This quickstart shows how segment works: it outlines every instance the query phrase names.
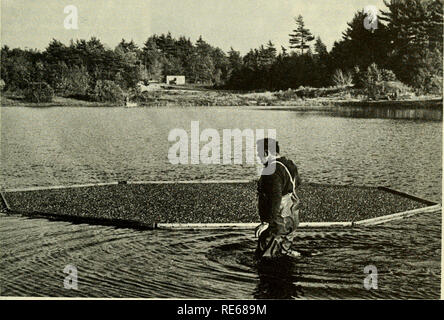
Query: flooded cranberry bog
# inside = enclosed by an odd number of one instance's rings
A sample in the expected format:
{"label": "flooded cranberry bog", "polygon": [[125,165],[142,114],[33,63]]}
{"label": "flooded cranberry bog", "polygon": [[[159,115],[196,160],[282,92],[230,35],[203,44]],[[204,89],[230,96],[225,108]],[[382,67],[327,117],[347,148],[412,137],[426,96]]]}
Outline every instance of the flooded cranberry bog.
{"label": "flooded cranberry bog", "polygon": [[[257,210],[256,181],[181,181],[177,182],[161,181],[123,181],[109,183],[46,187],[33,187],[25,189],[11,189],[2,191],[2,208],[9,214],[17,214],[30,217],[100,225],[139,229],[250,229],[255,227],[259,221]],[[424,199],[386,187],[375,187],[305,183],[299,187],[298,194],[302,202],[300,213],[301,227],[348,227],[374,225],[405,218],[418,214],[434,212],[440,214],[441,204]]]}
{"label": "flooded cranberry bog", "polygon": [[[219,108],[2,108],[2,168],[3,184],[0,220],[0,280],[2,297],[163,298],[219,299],[439,299],[441,278],[442,122],[336,116],[331,113]],[[257,264],[253,258],[257,243],[252,229],[258,224],[256,185],[250,181],[258,177],[255,168],[241,165],[172,166],[166,159],[169,144],[167,138],[171,128],[189,128],[190,121],[201,120],[205,128],[276,128],[283,154],[297,164],[304,183],[297,191],[302,203],[300,228],[294,243],[294,250],[321,254],[289,262],[270,265]],[[63,285],[66,265],[77,266],[79,278],[79,290],[66,290]],[[378,267],[378,290],[368,290],[364,287],[365,267],[370,265]],[[422,198],[410,196],[377,186],[387,186]]]}

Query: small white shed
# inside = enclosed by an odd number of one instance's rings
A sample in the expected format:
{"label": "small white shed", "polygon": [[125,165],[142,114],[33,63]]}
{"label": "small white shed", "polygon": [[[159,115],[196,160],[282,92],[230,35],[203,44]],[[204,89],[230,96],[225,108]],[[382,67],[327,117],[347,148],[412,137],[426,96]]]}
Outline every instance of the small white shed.
{"label": "small white shed", "polygon": [[170,75],[166,76],[166,84],[175,85],[184,85],[185,83],[185,76],[181,75]]}

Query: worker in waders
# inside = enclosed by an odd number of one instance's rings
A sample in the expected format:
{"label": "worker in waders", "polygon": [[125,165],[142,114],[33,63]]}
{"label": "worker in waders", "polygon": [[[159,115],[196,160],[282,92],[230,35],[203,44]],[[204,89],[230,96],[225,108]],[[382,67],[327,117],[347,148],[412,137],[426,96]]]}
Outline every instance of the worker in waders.
{"label": "worker in waders", "polygon": [[296,234],[296,229],[299,223],[299,207],[300,201],[296,194],[296,189],[301,182],[296,165],[290,160],[279,155],[279,146],[276,140],[270,138],[266,138],[257,141],[257,145],[258,155],[264,165],[258,184],[258,206],[261,223],[255,230],[255,234],[258,239],[258,244],[255,257],[260,258],[264,257],[271,258],[282,256],[299,257],[300,253],[291,249],[292,242]]}

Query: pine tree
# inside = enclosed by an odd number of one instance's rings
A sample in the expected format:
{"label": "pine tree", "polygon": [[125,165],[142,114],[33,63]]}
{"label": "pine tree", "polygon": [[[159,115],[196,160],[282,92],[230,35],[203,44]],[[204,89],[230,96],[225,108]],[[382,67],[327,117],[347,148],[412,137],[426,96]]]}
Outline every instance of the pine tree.
{"label": "pine tree", "polygon": [[274,63],[276,59],[277,50],[276,49],[274,45],[270,40],[267,44],[266,51],[267,60],[267,64],[270,65]]}
{"label": "pine tree", "polygon": [[356,12],[351,22],[347,22],[347,28],[342,34],[342,39],[335,42],[330,53],[333,62],[332,71],[337,69],[348,70],[352,70],[355,66],[359,66],[363,70],[373,63],[380,65],[384,65],[387,60],[388,42],[385,27],[381,22],[376,30],[368,30],[364,25],[366,15],[363,10]]}
{"label": "pine tree", "polygon": [[187,73],[191,77],[191,81],[197,83],[204,83],[209,84],[213,80],[213,76],[216,72],[214,62],[211,55],[213,48],[207,42],[202,39],[201,35],[196,42],[194,51],[192,55],[188,57],[187,68]]}
{"label": "pine tree", "polygon": [[416,49],[423,49],[427,47],[431,49],[442,44],[443,13],[442,15],[443,5],[442,0],[389,0],[391,1],[383,0],[389,11],[382,13],[381,20],[387,22],[388,29],[392,37],[393,42],[395,46],[404,47],[413,47]]}
{"label": "pine tree", "polygon": [[287,49],[283,46],[281,46],[281,51],[282,51],[281,55],[282,57],[286,57],[288,56]]}
{"label": "pine tree", "polygon": [[242,66],[242,58],[240,54],[240,52],[235,50],[231,47],[230,51],[228,52],[228,56],[229,66],[231,70],[236,71],[240,70]]}
{"label": "pine tree", "polygon": [[160,81],[162,79],[163,61],[164,60],[163,55],[157,46],[156,42],[157,36],[152,36],[145,42],[142,53],[142,61],[147,70],[149,79],[151,79]]}
{"label": "pine tree", "polygon": [[128,42],[124,39],[122,39],[118,45],[116,47],[117,50],[118,48],[124,52],[124,53],[133,52],[137,52],[138,50],[138,48],[134,41],[132,40]]}
{"label": "pine tree", "polygon": [[309,29],[305,28],[305,24],[304,23],[303,18],[300,14],[295,20],[297,27],[293,32],[295,33],[289,34],[290,38],[289,43],[290,41],[290,48],[295,49],[300,49],[302,55],[304,52],[304,50],[309,48],[309,42],[313,41],[314,37],[311,33]]}
{"label": "pine tree", "polygon": [[175,46],[175,40],[172,36],[170,32],[168,32],[167,35],[162,34],[158,37],[155,38],[157,47],[160,49],[163,54],[169,58],[175,56],[177,54]]}
{"label": "pine tree", "polygon": [[[424,84],[431,78],[442,79],[443,70],[442,65],[443,36],[443,0],[385,0],[388,11],[382,12],[381,19],[387,23],[387,32],[390,42],[389,50],[390,66],[400,80],[417,88],[424,88]],[[418,75],[423,75],[423,79]]]}
{"label": "pine tree", "polygon": [[315,45],[314,46],[315,52],[319,57],[323,57],[328,55],[327,49],[326,45],[322,42],[321,38],[318,36],[316,39]]}
{"label": "pine tree", "polygon": [[276,53],[277,51],[274,45],[270,40],[265,48],[262,44],[259,48],[257,54],[257,64],[259,68],[267,67],[271,66],[274,62],[276,58]]}

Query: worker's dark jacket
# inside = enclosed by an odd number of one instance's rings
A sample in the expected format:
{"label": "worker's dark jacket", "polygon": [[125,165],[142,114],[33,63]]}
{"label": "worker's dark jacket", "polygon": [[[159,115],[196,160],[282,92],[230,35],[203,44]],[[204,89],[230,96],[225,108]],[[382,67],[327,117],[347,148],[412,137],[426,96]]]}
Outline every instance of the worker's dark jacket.
{"label": "worker's dark jacket", "polygon": [[[259,213],[261,222],[269,222],[271,225],[278,215],[280,210],[282,196],[293,192],[293,186],[289,176],[284,167],[280,164],[276,164],[275,172],[270,175],[262,175],[258,182],[259,204]],[[297,187],[301,182],[296,165],[290,160],[283,157],[275,159],[285,165],[295,180]]]}

